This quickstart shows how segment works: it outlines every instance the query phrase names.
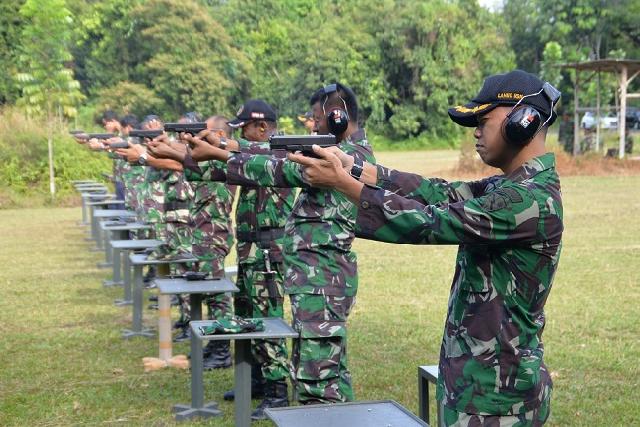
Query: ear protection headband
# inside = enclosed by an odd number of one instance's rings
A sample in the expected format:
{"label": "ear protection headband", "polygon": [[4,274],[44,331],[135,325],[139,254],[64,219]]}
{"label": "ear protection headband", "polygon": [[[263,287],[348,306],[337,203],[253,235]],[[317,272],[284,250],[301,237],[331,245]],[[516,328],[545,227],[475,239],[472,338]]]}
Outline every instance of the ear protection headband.
{"label": "ear protection headband", "polygon": [[[503,122],[502,129],[502,134],[506,141],[510,144],[518,147],[522,147],[532,140],[537,134],[551,119],[554,108],[560,98],[561,94],[558,90],[546,81],[540,91],[522,97],[514,106]],[[542,92],[549,101],[551,113],[546,121],[542,122],[542,117],[539,111],[533,107],[528,105],[520,105],[525,98],[540,95]]]}
{"label": "ear protection headband", "polygon": [[340,88],[340,85],[334,83],[324,87],[323,89],[324,97],[324,101],[322,106],[323,112],[325,115],[329,132],[334,135],[341,135],[347,130],[349,119],[346,103],[342,97],[338,94],[338,96],[343,103],[344,109],[337,107],[333,107],[327,112],[325,108],[326,103],[332,93],[337,93]]}

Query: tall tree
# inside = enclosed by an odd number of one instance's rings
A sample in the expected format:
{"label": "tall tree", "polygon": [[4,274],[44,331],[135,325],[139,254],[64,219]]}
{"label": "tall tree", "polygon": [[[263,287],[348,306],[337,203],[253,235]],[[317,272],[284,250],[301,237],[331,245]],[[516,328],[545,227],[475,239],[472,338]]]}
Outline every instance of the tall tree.
{"label": "tall tree", "polygon": [[72,18],[64,0],[27,0],[20,10],[20,14],[26,22],[22,31],[19,60],[20,71],[16,76],[22,95],[19,102],[26,110],[29,115],[44,115],[49,126],[48,141],[50,189],[52,198],[55,194],[55,181],[53,161],[53,134],[56,124],[60,125],[65,117],[74,117],[77,113],[76,106],[82,97],[79,84],[73,77],[73,71],[65,65],[72,59],[69,50]]}
{"label": "tall tree", "polygon": [[[19,13],[20,8],[25,0],[3,0],[0,4],[0,67],[8,77],[17,73],[16,63],[18,58],[18,48],[23,22]],[[19,95],[19,91],[15,80],[10,78],[0,79],[0,105],[2,104],[14,102]]]}

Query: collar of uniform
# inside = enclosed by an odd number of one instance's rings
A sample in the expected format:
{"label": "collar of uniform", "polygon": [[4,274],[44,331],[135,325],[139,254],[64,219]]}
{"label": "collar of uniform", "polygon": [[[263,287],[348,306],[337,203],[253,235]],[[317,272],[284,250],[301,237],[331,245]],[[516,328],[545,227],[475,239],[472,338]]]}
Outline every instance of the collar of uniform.
{"label": "collar of uniform", "polygon": [[345,139],[345,143],[346,142],[356,143],[360,141],[366,140],[366,134],[364,129],[363,128],[359,128],[358,130],[354,132]]}
{"label": "collar of uniform", "polygon": [[552,153],[545,153],[547,154],[530,159],[506,177],[512,181],[523,181],[531,178],[541,172],[548,169],[555,168],[555,155]]}

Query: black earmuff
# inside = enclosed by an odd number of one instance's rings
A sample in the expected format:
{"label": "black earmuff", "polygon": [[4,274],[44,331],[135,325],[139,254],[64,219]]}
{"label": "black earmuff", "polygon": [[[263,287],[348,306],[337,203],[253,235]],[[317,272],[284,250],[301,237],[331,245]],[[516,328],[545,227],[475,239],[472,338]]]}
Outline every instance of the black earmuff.
{"label": "black earmuff", "polygon": [[[521,98],[514,106],[503,122],[501,130],[504,138],[508,143],[517,147],[522,147],[531,141],[540,130],[545,125],[553,118],[555,105],[557,104],[561,96],[561,92],[548,82],[545,82],[542,87],[538,92],[529,94]],[[533,107],[521,103],[526,98],[539,95],[543,93],[550,103],[550,111],[549,116],[544,123],[541,113]]]}
{"label": "black earmuff", "polygon": [[526,145],[539,131],[543,123],[541,115],[536,109],[528,105],[522,105],[516,107],[508,114],[503,123],[502,128],[502,134],[505,140],[510,144],[519,147]]}
{"label": "black earmuff", "polygon": [[337,107],[333,107],[327,112],[325,109],[325,105],[330,95],[331,94],[337,92],[340,88],[338,84],[332,84],[323,88],[325,99],[322,106],[327,122],[327,126],[330,133],[334,135],[341,135],[348,129],[349,115],[347,109],[346,103],[343,98],[338,95],[344,106],[344,109]]}

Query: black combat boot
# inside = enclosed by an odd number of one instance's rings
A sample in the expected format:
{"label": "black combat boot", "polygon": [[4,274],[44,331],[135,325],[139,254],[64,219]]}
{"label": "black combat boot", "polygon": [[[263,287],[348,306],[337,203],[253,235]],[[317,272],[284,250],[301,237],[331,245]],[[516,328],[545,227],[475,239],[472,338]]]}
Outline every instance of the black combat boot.
{"label": "black combat boot", "polygon": [[271,381],[267,380],[264,389],[265,391],[263,400],[252,414],[251,417],[252,420],[265,420],[267,417],[264,410],[268,408],[272,408],[285,407],[289,406],[287,384],[285,380],[279,381]]}
{"label": "black combat boot", "polygon": [[211,346],[211,352],[203,360],[203,368],[206,370],[222,368],[228,368],[232,365],[230,349],[230,341],[227,340],[223,341],[210,341],[215,344]]}
{"label": "black combat boot", "polygon": [[[260,366],[254,364],[251,368],[251,399],[261,399],[265,397],[264,390],[265,382]],[[233,389],[224,393],[223,398],[227,401],[233,401],[235,398],[235,393]]]}
{"label": "black combat boot", "polygon": [[146,284],[152,281],[156,276],[156,270],[155,266],[150,266],[148,270],[143,279],[143,282]]}

